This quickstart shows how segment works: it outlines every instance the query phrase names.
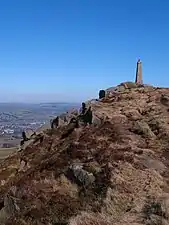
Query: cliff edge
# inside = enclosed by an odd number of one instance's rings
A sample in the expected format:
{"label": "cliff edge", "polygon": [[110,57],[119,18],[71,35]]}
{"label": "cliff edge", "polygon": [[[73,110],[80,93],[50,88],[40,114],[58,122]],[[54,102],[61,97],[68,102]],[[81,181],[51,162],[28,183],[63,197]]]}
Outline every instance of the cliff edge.
{"label": "cliff edge", "polygon": [[10,156],[0,164],[0,224],[9,225],[57,225],[61,224],[80,225],[113,225],[169,224],[169,187],[168,189],[169,178],[169,89],[165,88],[148,87],[143,87],[126,89],[120,92],[112,92],[104,98],[98,101],[88,103],[91,107],[93,114],[93,124],[88,126],[73,127],[69,133],[70,124],[56,129],[49,129],[40,134],[24,149]]}

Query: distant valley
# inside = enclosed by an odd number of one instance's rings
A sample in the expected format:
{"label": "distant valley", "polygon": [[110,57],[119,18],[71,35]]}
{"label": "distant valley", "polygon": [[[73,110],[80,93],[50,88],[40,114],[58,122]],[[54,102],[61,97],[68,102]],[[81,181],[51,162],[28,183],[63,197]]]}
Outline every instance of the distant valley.
{"label": "distant valley", "polygon": [[77,108],[81,105],[77,103],[49,103],[35,104],[13,103],[0,103],[0,148],[11,148],[16,147],[20,142],[22,130],[32,130],[34,131],[47,122],[52,118],[62,113],[70,110],[73,108]]}

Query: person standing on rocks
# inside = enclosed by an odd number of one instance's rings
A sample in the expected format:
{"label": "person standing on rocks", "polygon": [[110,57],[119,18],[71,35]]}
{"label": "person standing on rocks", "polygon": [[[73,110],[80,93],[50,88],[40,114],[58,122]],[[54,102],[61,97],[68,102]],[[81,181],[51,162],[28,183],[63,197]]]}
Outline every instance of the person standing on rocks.
{"label": "person standing on rocks", "polygon": [[100,90],[99,93],[99,99],[105,98],[106,94],[105,90]]}
{"label": "person standing on rocks", "polygon": [[51,121],[51,129],[56,128],[58,127],[59,123],[59,117],[57,116],[56,118]]}
{"label": "person standing on rocks", "polygon": [[80,114],[85,114],[86,110],[87,110],[86,105],[83,101],[82,103],[82,107],[80,109]]}
{"label": "person standing on rocks", "polygon": [[86,108],[83,114],[82,112],[80,116],[85,126],[89,124],[90,126],[92,123],[92,116],[93,118],[92,114],[91,105],[88,109]]}
{"label": "person standing on rocks", "polygon": [[22,132],[22,137],[24,141],[28,141],[29,140],[26,135],[25,131]]}
{"label": "person standing on rocks", "polygon": [[86,122],[89,123],[90,126],[92,124],[92,120],[93,116],[92,113],[91,106],[90,106],[87,111],[86,114]]}
{"label": "person standing on rocks", "polygon": [[29,140],[29,138],[27,138],[26,133],[24,130],[22,133],[22,140],[20,142],[20,146],[22,146],[25,142]]}

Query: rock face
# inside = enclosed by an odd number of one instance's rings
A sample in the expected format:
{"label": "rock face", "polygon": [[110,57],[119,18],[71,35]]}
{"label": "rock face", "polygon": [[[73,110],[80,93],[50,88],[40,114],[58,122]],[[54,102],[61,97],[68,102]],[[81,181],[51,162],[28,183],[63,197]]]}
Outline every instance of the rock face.
{"label": "rock face", "polygon": [[[69,124],[71,119],[77,117],[78,113],[78,111],[76,110],[72,110],[72,111],[65,113],[62,114],[58,116],[51,121],[51,128],[55,128],[64,126]],[[53,123],[53,127],[52,125]]]}
{"label": "rock face", "polygon": [[95,179],[94,175],[83,169],[83,166],[76,164],[78,165],[74,164],[76,165],[71,165],[68,170],[67,173],[67,175],[68,179],[73,180],[77,183],[82,186],[87,187],[93,183],[94,183]]}
{"label": "rock face", "polygon": [[142,82],[139,82],[135,83],[137,82],[125,81],[127,82],[123,82],[115,87],[108,88],[106,91],[106,95],[110,97],[112,97],[114,93],[118,93],[127,92],[131,89],[136,88],[147,87],[151,88],[153,86],[149,86],[145,84],[140,83]]}
{"label": "rock face", "polygon": [[169,224],[169,131],[169,107],[168,103],[169,89],[148,87],[135,87],[119,92],[112,91],[110,95],[96,102],[88,102],[92,109],[93,117],[93,124],[86,126],[76,127],[76,117],[67,125],[61,126],[56,129],[49,129],[40,134],[39,136],[22,150],[12,155],[0,163],[0,177],[1,181],[0,192],[0,224],[5,225],[51,225],[58,224],[81,225],[88,225],[92,224],[101,225],[118,225]]}

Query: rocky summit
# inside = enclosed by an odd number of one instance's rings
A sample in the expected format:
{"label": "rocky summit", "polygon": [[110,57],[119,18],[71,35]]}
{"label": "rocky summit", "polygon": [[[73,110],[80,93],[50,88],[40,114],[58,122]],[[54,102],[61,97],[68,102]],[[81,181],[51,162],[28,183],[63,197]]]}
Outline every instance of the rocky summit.
{"label": "rocky summit", "polygon": [[5,159],[0,165],[0,224],[9,225],[110,225],[154,225],[169,224],[169,103],[169,89],[165,88],[158,88],[147,86],[139,86],[141,87],[130,88],[126,87],[120,91],[116,91],[109,89],[109,93],[97,101],[88,101],[88,104],[91,108],[93,115],[93,120],[91,125],[83,126],[84,125],[70,127],[70,124],[52,129],[45,130],[39,134],[24,148]]}

